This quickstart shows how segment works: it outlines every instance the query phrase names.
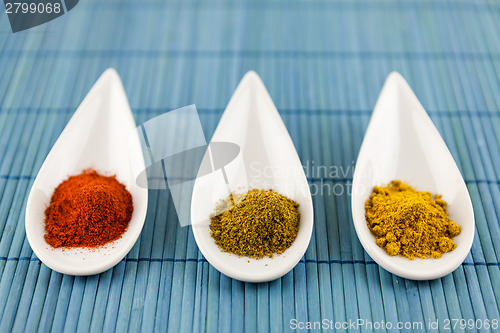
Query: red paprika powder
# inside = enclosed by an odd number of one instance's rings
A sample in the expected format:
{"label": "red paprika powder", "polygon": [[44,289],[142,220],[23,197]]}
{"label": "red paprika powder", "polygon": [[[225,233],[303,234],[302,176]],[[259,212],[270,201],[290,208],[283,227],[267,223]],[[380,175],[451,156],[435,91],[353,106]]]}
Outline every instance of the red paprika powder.
{"label": "red paprika powder", "polygon": [[83,171],[80,175],[70,177],[59,185],[55,190],[50,204],[45,211],[46,217],[45,222],[46,240],[52,247],[97,247],[119,238],[126,230],[131,219],[133,211],[132,197],[124,185],[117,181],[115,176],[108,177],[100,175],[93,169]]}

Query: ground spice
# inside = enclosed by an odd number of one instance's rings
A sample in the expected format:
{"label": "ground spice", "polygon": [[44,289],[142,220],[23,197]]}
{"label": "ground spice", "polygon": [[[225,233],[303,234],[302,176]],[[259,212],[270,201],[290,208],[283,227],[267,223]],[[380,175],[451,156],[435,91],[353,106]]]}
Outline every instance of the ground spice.
{"label": "ground spice", "polygon": [[446,208],[447,204],[438,194],[432,197],[431,193],[418,191],[399,180],[395,180],[385,187],[375,186],[371,195],[365,204],[365,213],[368,227],[375,236],[377,245],[382,248],[391,256],[399,255],[412,260],[416,258],[440,258],[444,253],[454,250],[457,246],[452,239],[460,233],[460,227],[454,222],[449,219]]}
{"label": "ground spice", "polygon": [[121,183],[116,180],[115,176],[109,177],[99,175],[94,169],[84,170],[80,175],[70,177],[59,185],[55,190],[50,204],[46,209],[45,229],[47,233],[44,237],[49,244],[54,247],[97,247],[119,238],[126,231],[133,212],[132,196]]}
{"label": "ground spice", "polygon": [[228,198],[217,205],[215,213],[212,215],[210,227],[212,236],[217,244],[223,251],[254,258],[261,258],[265,256],[273,257],[274,254],[280,254],[290,247],[297,235],[300,221],[299,204],[292,200],[272,190],[261,190],[255,189],[247,193],[231,194]]}

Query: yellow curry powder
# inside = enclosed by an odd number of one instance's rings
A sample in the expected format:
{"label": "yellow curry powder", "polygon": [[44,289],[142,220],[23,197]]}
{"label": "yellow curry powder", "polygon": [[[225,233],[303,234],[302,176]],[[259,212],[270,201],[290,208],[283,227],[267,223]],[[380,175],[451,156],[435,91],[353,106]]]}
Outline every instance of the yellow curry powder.
{"label": "yellow curry powder", "polygon": [[451,251],[457,247],[452,238],[460,234],[460,227],[454,222],[449,219],[446,208],[447,204],[438,194],[432,197],[431,193],[418,191],[399,180],[395,180],[385,187],[375,186],[371,195],[365,204],[365,213],[368,227],[375,236],[377,245],[382,248],[391,256],[399,255],[412,260],[416,258],[440,258],[442,254]]}

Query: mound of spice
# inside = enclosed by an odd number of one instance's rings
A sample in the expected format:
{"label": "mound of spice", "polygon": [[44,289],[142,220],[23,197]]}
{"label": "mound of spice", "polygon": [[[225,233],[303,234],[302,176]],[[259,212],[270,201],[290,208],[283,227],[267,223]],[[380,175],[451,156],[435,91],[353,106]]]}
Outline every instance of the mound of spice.
{"label": "mound of spice", "polygon": [[280,254],[290,247],[296,237],[299,228],[300,214],[298,210],[299,204],[292,200],[272,190],[261,190],[255,189],[246,193],[238,194],[231,194],[228,198],[217,205],[215,213],[212,215],[210,227],[212,236],[217,244],[223,251],[254,258],[261,258],[265,256],[273,257],[274,254]]}
{"label": "mound of spice", "polygon": [[391,256],[399,255],[412,260],[416,258],[440,258],[442,254],[451,251],[457,247],[452,238],[460,234],[460,227],[447,216],[447,203],[441,199],[441,195],[436,195],[432,197],[431,193],[418,191],[399,180],[395,180],[385,187],[375,186],[371,195],[365,204],[365,215],[369,229],[376,237],[376,244],[382,248]]}
{"label": "mound of spice", "polygon": [[45,222],[46,240],[52,247],[97,247],[119,238],[126,230],[131,219],[133,211],[132,197],[124,185],[117,181],[115,176],[108,177],[98,174],[94,169],[84,170],[80,175],[70,177],[59,185],[52,196],[50,205],[45,210],[46,217]]}

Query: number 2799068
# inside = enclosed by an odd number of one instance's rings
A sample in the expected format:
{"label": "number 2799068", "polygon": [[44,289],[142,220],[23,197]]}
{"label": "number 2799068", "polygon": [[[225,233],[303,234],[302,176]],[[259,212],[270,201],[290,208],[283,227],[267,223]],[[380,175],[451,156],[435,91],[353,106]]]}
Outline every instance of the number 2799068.
{"label": "number 2799068", "polygon": [[61,12],[62,8],[60,3],[49,3],[51,2],[44,3],[40,2],[40,3],[13,2],[8,2],[4,5],[6,5],[6,14],[13,14],[22,13],[26,14],[29,13],[33,14],[38,13],[44,13],[49,14],[53,13],[57,14]]}

